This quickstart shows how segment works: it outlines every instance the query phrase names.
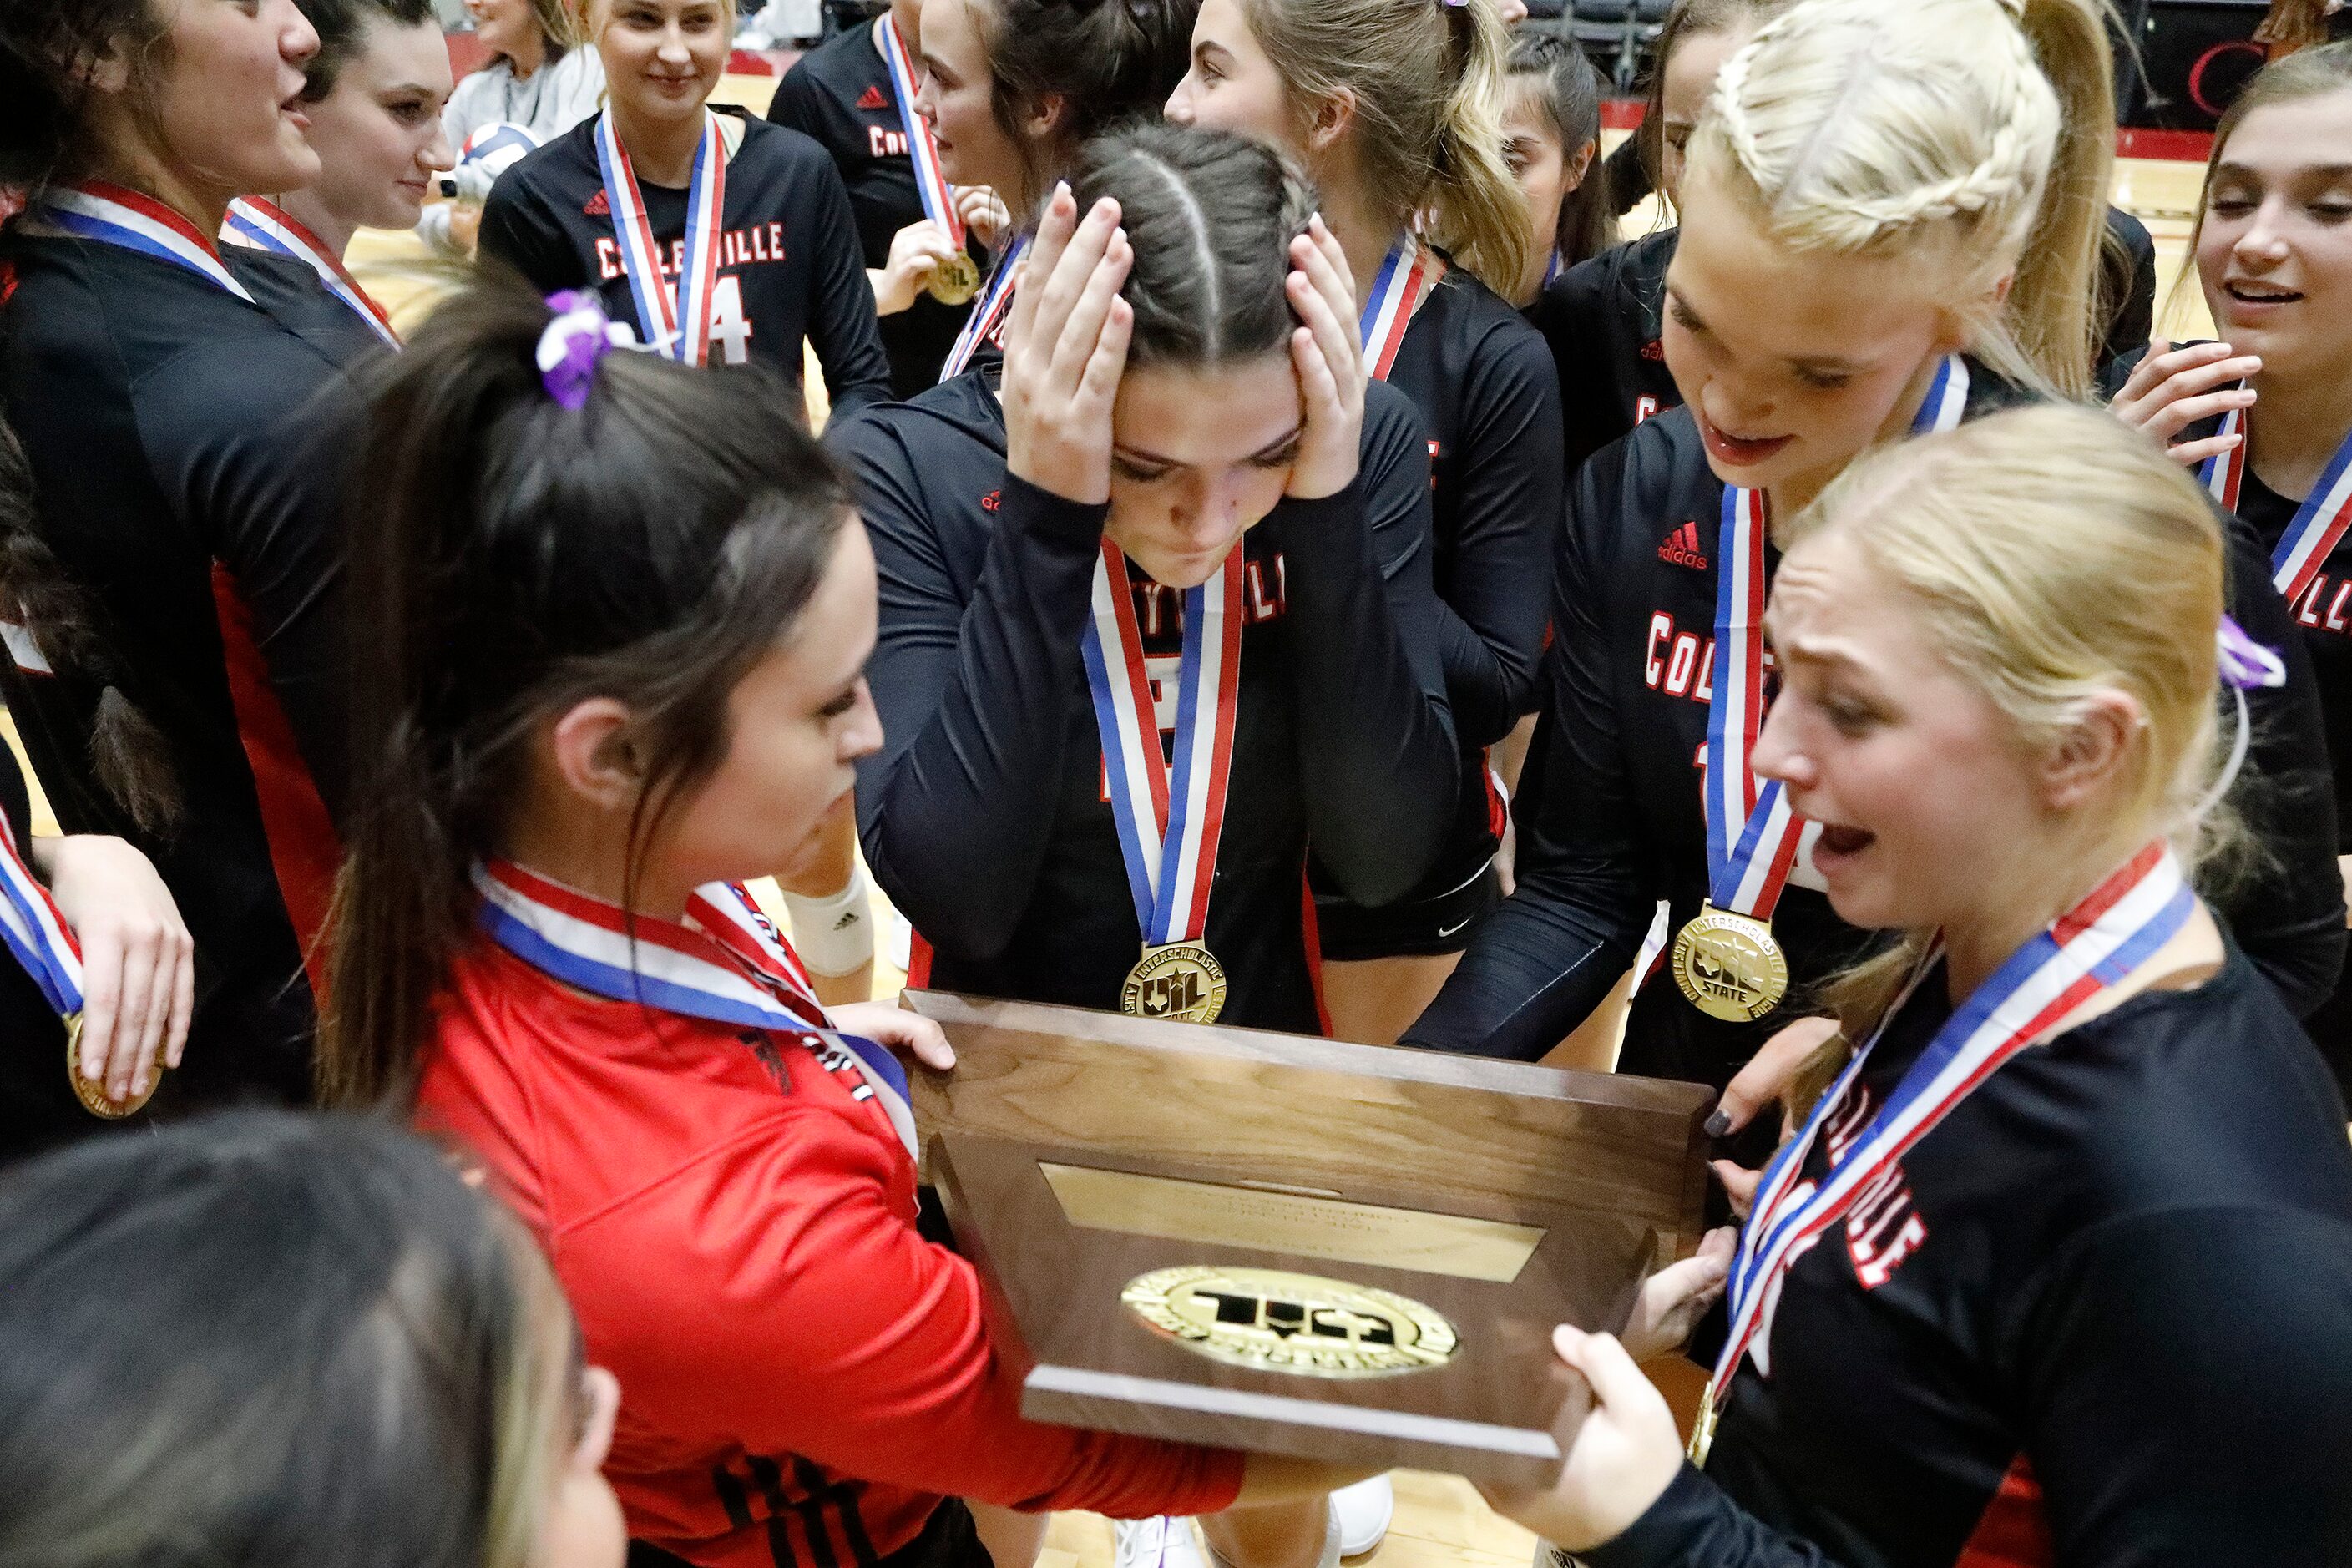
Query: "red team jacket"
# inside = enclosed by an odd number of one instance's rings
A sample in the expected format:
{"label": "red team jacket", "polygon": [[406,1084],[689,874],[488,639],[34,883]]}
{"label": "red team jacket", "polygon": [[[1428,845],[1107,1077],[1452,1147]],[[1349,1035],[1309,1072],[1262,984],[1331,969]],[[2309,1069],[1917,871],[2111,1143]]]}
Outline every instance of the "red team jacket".
{"label": "red team jacket", "polygon": [[877,1103],[851,1097],[864,1081],[851,1058],[815,1037],[738,1028],[580,994],[485,940],[456,964],[419,1093],[419,1123],[471,1149],[544,1247],[578,1316],[589,1357],[621,1380],[623,1406],[607,1468],[634,1534],[709,1568],[869,1564],[911,1542],[944,1495],[1035,1510],[1084,1509],[1126,1517],[1211,1512],[1231,1504],[1243,1479],[1240,1455],[1024,1422],[1016,1381],[991,1351],[973,1268],[915,1231],[916,1167]]}

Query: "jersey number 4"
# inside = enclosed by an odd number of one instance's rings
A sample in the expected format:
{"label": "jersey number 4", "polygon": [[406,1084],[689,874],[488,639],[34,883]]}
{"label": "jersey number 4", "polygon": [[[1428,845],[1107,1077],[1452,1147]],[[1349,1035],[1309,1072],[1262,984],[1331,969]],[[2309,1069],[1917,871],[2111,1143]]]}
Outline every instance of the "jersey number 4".
{"label": "jersey number 4", "polygon": [[747,363],[752,328],[743,311],[739,279],[730,276],[717,278],[712,294],[710,336],[713,343],[719,349],[728,366]]}

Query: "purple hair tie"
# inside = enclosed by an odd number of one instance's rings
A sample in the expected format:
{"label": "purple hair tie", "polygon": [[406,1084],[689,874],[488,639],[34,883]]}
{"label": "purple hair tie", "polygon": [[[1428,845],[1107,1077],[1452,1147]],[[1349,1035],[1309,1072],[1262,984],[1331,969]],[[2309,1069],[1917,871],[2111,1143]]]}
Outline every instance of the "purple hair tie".
{"label": "purple hair tie", "polygon": [[535,357],[546,391],[562,407],[577,412],[587,401],[596,363],[613,347],[635,347],[635,335],[626,325],[609,321],[596,294],[584,290],[563,290],[546,297],[546,305],[556,313],[541,333]]}
{"label": "purple hair tie", "polygon": [[2286,681],[2286,669],[2277,652],[2255,641],[2227,614],[2221,616],[2217,635],[2218,673],[2222,683],[2237,690],[2283,687]]}

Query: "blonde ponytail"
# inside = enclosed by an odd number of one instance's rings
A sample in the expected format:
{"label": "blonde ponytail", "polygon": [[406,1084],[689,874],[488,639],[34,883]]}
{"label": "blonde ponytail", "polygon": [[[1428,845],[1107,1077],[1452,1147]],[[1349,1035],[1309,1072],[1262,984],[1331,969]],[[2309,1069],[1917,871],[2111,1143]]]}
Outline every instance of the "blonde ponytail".
{"label": "blonde ponytail", "polygon": [[2080,398],[2091,385],[2097,259],[2113,137],[2113,100],[2100,0],[1808,0],[1766,24],[1723,68],[1689,152],[1690,165],[1747,200],[1769,235],[1791,247],[1848,253],[1927,252],[1922,264],[1938,268],[1938,295],[1961,302],[1976,353],[2009,380]]}
{"label": "blonde ponytail", "polygon": [[1244,0],[1251,33],[1300,105],[1350,93],[1356,105],[1351,144],[1362,186],[1397,229],[1426,212],[1431,237],[1489,288],[1510,299],[1524,273],[1530,246],[1526,207],[1504,160],[1500,117],[1508,37],[1494,0]]}

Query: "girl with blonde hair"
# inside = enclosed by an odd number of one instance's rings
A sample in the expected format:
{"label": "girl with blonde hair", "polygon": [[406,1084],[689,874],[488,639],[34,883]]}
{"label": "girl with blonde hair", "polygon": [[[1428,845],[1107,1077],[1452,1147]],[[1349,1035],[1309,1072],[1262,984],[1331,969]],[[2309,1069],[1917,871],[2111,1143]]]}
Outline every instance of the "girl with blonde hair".
{"label": "girl with blonde hair", "polygon": [[1630,1357],[1666,1348],[1559,1329],[1555,1343],[1596,1393],[1555,1489],[1499,1500],[1510,1513],[1599,1568],[1996,1562],[2340,1563],[2352,1556],[2352,1431],[2339,1413],[2352,1383],[2352,1166],[2338,1096],[2295,1023],[2189,883],[2248,714],[2220,692],[2275,678],[2276,660],[2222,614],[2230,547],[2192,482],[2093,412],[2049,406],[2016,411],[1863,458],[1794,520],[1765,619],[1785,680],[1755,748],[1755,768],[1823,830],[1817,859],[1842,919],[1902,934],[1894,949],[1832,987],[1844,1039],[1823,1063],[1836,1073],[1760,1185],[1732,1264],[1728,1330],[1685,1461],[1672,1414]]}
{"label": "girl with blonde hair", "polygon": [[1435,569],[1447,682],[1461,753],[1461,782],[1443,854],[1405,898],[1374,910],[1345,897],[1319,861],[1312,871],[1330,1032],[1339,1038],[1390,1045],[1432,997],[1502,894],[1496,861],[1506,806],[1486,755],[1533,706],[1545,612],[1545,559],[1564,486],[1557,376],[1539,336],[1513,309],[1532,247],[1526,204],[1505,158],[1501,119],[1508,38],[1491,0],[1205,0],[1193,30],[1192,68],[1166,104],[1171,121],[1237,132],[1291,153],[1316,180],[1323,212],[1348,258],[1368,369],[1406,394],[1418,413],[1432,462]]}
{"label": "girl with blonde hair", "polygon": [[634,324],[635,339],[690,365],[760,366],[792,406],[800,407],[806,349],[814,347],[835,415],[891,397],[891,383],[846,190],[830,159],[813,140],[731,106],[709,104],[730,57],[737,14],[733,0],[592,0],[589,41],[604,62],[606,107],[499,174],[481,216],[481,252],[517,269],[544,294],[571,289],[595,292],[613,321]]}
{"label": "girl with blonde hair", "polygon": [[[1517,888],[1408,1041],[1534,1058],[1580,1023],[1624,973],[1661,898],[1670,902],[1659,973],[1639,974],[1621,1060],[1630,1070],[1727,1085],[1778,1027],[1819,1011],[1811,988],[1872,946],[1825,899],[1820,829],[1753,772],[1753,749],[1772,674],[1757,616],[1777,560],[1772,520],[1792,518],[1870,447],[1952,426],[2003,405],[2080,391],[2088,381],[2095,330],[2090,300],[2111,151],[2110,58],[2096,0],[1929,0],[1893,9],[1869,0],[1808,0],[1768,22],[1724,65],[1690,148],[1679,194],[1685,224],[1666,281],[1665,357],[1686,405],[1651,419],[1587,464],[1575,489],[1559,564],[1547,710],[1522,783]],[[2271,855],[2225,910],[2239,941],[2297,1009],[2308,1012],[2333,986],[2345,942],[2331,799],[2309,787],[2326,770],[2308,660],[2286,645],[2287,685],[2253,695],[2255,762],[2270,790],[2253,829]],[[2231,579],[2232,613],[2266,644],[2294,643],[2284,605],[2242,541]],[[1743,1100],[1718,1112],[1717,1135],[1748,1118]],[[2084,548],[2055,530],[2044,541],[2054,555]]]}

